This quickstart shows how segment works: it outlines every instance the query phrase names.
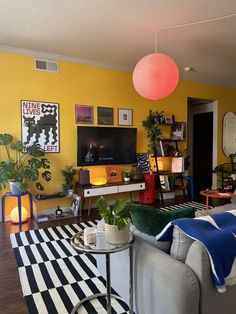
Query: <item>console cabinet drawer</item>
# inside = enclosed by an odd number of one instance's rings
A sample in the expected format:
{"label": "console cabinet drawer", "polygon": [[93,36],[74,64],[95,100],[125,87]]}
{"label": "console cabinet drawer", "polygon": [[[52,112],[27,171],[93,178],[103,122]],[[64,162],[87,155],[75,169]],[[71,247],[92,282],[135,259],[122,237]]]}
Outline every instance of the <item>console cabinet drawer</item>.
{"label": "console cabinet drawer", "polygon": [[117,193],[117,186],[111,186],[109,187],[105,187],[90,189],[85,189],[84,192],[84,197],[100,196],[102,195],[113,194]]}
{"label": "console cabinet drawer", "polygon": [[144,190],[145,188],[145,183],[134,183],[136,184],[132,184],[122,185],[118,186],[118,193],[125,192],[135,191]]}

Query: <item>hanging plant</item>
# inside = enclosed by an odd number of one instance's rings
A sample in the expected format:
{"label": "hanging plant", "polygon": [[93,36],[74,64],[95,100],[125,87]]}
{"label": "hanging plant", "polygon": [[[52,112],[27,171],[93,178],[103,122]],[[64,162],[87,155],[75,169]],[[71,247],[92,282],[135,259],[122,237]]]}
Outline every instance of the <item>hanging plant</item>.
{"label": "hanging plant", "polygon": [[145,120],[142,121],[142,125],[145,129],[147,132],[147,136],[149,140],[149,142],[148,147],[150,152],[154,152],[157,142],[158,139],[161,139],[160,134],[161,136],[161,130],[159,125],[163,122],[164,118],[164,111],[159,112],[150,110],[148,115]]}

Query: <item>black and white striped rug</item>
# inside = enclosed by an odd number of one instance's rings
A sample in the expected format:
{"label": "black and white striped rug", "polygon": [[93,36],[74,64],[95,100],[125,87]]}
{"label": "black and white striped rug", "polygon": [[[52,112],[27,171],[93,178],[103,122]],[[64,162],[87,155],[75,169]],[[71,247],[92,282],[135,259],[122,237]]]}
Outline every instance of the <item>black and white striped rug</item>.
{"label": "black and white striped rug", "polygon": [[[91,222],[85,223],[61,226],[44,229],[39,229],[16,233],[10,235],[12,245],[16,258],[23,295],[26,301],[28,308],[30,314],[65,314],[70,313],[75,305],[86,296],[100,292],[105,293],[106,291],[105,281],[97,269],[94,257],[89,254],[79,254],[70,246],[70,238],[76,233],[88,226],[95,226],[96,222]],[[79,313],[90,313],[88,314],[106,313],[106,302],[105,298],[99,298],[86,303],[79,308]],[[128,307],[124,302],[112,298],[113,313],[121,314],[128,313]],[[117,294],[113,289],[112,293]]]}
{"label": "black and white striped rug", "polygon": [[[76,233],[82,230],[87,226],[95,226],[96,222],[90,221],[86,223],[52,227],[52,228],[32,230],[24,232],[15,233],[10,235],[12,245],[16,258],[19,275],[24,297],[30,314],[66,314],[71,312],[73,307],[81,300],[87,296],[101,292],[106,293],[105,281],[97,269],[94,257],[89,254],[80,254],[73,249],[70,244],[70,238]],[[99,314],[106,313],[106,301],[103,297],[85,303],[80,309],[79,313]],[[113,314],[119,314],[128,313],[128,307],[124,302],[112,298]],[[206,205],[196,202],[188,202],[177,205],[160,208],[164,211],[171,210],[181,207],[188,207],[193,206],[200,210],[204,210]],[[112,293],[117,294],[113,289]]]}

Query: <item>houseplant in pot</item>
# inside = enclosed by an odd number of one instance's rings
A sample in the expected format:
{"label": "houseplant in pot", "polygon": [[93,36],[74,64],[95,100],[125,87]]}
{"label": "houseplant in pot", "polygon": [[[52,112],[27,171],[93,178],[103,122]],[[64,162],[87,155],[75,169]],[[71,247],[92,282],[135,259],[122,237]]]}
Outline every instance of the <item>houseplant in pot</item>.
{"label": "houseplant in pot", "polygon": [[96,204],[98,208],[99,212],[105,223],[105,236],[108,243],[120,245],[119,244],[127,243],[129,240],[130,229],[130,225],[129,212],[134,205],[127,200],[123,199],[121,200],[117,200],[111,205],[109,205],[102,195],[97,201]]}
{"label": "houseplant in pot", "polygon": [[28,183],[31,181],[35,181],[36,188],[41,191],[45,190],[43,186],[39,181],[40,177],[46,181],[50,181],[51,177],[50,167],[50,163],[48,159],[44,157],[46,155],[42,149],[38,144],[34,144],[26,148],[26,152],[23,151],[23,142],[13,139],[12,135],[8,134],[0,134],[0,147],[4,150],[1,152],[0,169],[0,190],[4,189],[8,183],[10,183],[11,193],[20,195],[23,191],[24,193],[28,188]]}
{"label": "houseplant in pot", "polygon": [[61,168],[61,172],[64,178],[64,182],[65,182],[63,186],[64,193],[68,194],[71,190],[73,193],[73,183],[74,177],[77,172],[73,164],[71,165],[66,165],[62,170]]}
{"label": "houseplant in pot", "polygon": [[125,182],[129,182],[131,179],[131,170],[129,169],[125,169],[122,171],[122,175]]}

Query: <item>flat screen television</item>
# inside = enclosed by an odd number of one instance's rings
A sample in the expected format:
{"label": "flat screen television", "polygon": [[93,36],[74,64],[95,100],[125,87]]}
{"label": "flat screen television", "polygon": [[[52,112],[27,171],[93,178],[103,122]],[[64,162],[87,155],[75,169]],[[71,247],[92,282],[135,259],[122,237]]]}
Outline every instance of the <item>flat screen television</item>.
{"label": "flat screen television", "polygon": [[86,126],[77,126],[77,166],[94,165],[126,164],[136,163],[136,142],[137,128],[106,127],[100,127],[96,126],[92,127]]}

